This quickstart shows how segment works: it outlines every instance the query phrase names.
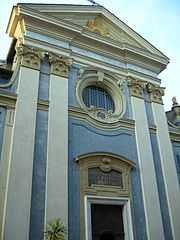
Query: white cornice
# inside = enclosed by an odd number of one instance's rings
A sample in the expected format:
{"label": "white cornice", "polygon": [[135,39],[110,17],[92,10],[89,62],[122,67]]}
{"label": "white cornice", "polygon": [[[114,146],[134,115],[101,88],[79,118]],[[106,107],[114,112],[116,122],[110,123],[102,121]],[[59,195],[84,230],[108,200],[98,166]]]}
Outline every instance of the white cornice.
{"label": "white cornice", "polygon": [[35,11],[37,10],[33,10],[30,8],[26,7],[21,9],[21,14],[24,16],[29,16],[35,18],[44,22],[47,22],[56,25],[60,27],[62,27],[66,29],[73,30],[75,32],[79,32],[79,34],[82,30],[84,28],[75,24],[73,24],[65,20],[60,19],[53,16],[50,17],[45,14],[41,12]]}
{"label": "white cornice", "polygon": [[[16,9],[20,9],[18,13],[25,17],[29,16],[38,20],[49,23],[73,32],[77,34],[78,33],[81,37],[85,37],[89,39],[92,39],[99,42],[122,50],[126,50],[150,59],[154,61],[158,62],[164,65],[167,65],[169,60],[165,55],[161,54],[161,52],[156,49],[149,43],[120,20],[112,14],[107,10],[100,6],[93,8],[90,6],[81,6],[80,9],[76,6],[70,5],[48,5],[39,4],[41,5],[27,4],[19,4],[13,11]],[[89,12],[94,12],[103,14],[107,18],[112,22],[122,28],[126,33],[131,34],[140,42],[144,44],[145,48],[151,49],[151,48],[155,49],[157,53],[151,53],[145,50],[140,48],[136,48],[128,44],[121,43],[117,41],[110,39],[106,37],[99,36],[98,34],[94,34],[93,32],[87,31],[81,26],[75,24],[52,16],[51,17],[46,15],[46,12],[50,12],[51,6],[52,8],[51,12],[55,11],[58,12],[58,11],[62,12],[66,11],[73,12],[71,11],[78,12],[80,11],[85,12],[86,10]],[[13,35],[13,31],[9,29],[12,27],[10,23],[7,30],[12,37]],[[18,18],[14,18],[12,12],[12,21],[9,22],[16,22]],[[38,9],[39,10],[35,10],[35,8]]]}
{"label": "white cornice", "polygon": [[85,66],[91,66],[96,68],[103,69],[106,71],[113,73],[111,74],[116,74],[119,76],[124,76],[125,78],[129,76],[133,77],[140,80],[149,82],[154,83],[160,83],[160,79],[141,73],[143,72],[138,72],[131,69],[126,68],[125,66],[123,67],[117,66],[114,64],[106,61],[106,62],[101,59],[96,59],[92,57],[94,56],[87,56],[87,54],[83,54],[76,52],[74,52],[70,45],[70,48],[66,48],[50,44],[50,43],[41,40],[30,38],[29,36],[25,36],[24,40],[25,45],[28,45],[45,50],[48,52],[53,52],[57,54],[72,58],[74,63]]}
{"label": "white cornice", "polygon": [[[120,43],[111,41],[107,38],[106,41],[102,38],[98,36],[97,36],[93,33],[88,33],[88,37],[87,38],[84,33],[84,37],[84,41],[81,34],[81,36],[76,34],[74,36],[72,33],[68,32],[63,32],[63,34],[56,34],[58,33],[51,30],[53,29],[46,30],[42,29],[42,25],[41,27],[33,26],[28,23],[26,23],[26,29],[28,30],[37,32],[43,36],[44,34],[51,37],[52,39],[52,35],[55,39],[64,40],[65,40],[73,46],[77,46],[81,48],[88,49],[111,57],[124,60],[124,53],[126,53],[126,61],[129,62],[133,62],[137,64],[138,65],[142,65],[143,64],[145,68],[150,68],[150,65],[152,70],[158,73],[159,73],[159,70],[160,64],[157,59],[150,60],[153,62],[157,61],[157,66],[153,68],[150,64],[151,63],[145,64],[148,53],[143,52],[145,53],[143,55],[131,50],[131,52],[127,49],[125,49],[125,45],[124,43],[121,47]],[[102,48],[94,47],[93,46],[96,42],[97,44],[97,39],[106,44],[110,45],[108,46],[115,49],[113,51],[117,53],[112,53],[112,49],[109,49],[109,51],[105,51],[104,52]],[[89,44],[89,40],[90,36],[92,40],[94,40],[94,44],[92,41],[91,47]],[[134,56],[134,60],[133,61],[132,54],[137,54]],[[122,53],[115,51],[116,48],[117,49]],[[145,59],[140,59],[142,57]],[[60,33],[63,31],[59,31]],[[126,46],[128,46],[127,43]],[[132,46],[131,49],[133,49]],[[143,51],[142,49],[141,52]]]}
{"label": "white cornice", "polygon": [[97,6],[87,5],[82,5],[62,4],[18,4],[23,8],[28,6],[30,8],[35,9],[43,13],[55,13],[59,12],[60,13],[64,12],[71,13],[85,13],[83,12],[101,14],[111,22],[122,29],[123,31],[132,36],[146,48],[150,49],[153,52],[155,52],[163,58],[165,58],[168,63],[169,60],[167,56],[166,56],[159,50],[131,28],[125,23],[117,17],[112,13],[102,6],[98,5]]}
{"label": "white cornice", "polygon": [[[149,64],[146,64],[142,61],[136,61],[126,56],[126,58],[124,58],[123,53],[121,56],[119,53],[115,55],[115,54],[109,52],[105,52],[102,50],[95,48],[82,44],[82,42],[75,41],[72,36],[64,36],[66,35],[61,36],[60,34],[53,33],[52,35],[52,32],[48,31],[42,33],[42,31],[41,29],[36,27],[32,27],[28,25],[27,29],[28,31],[25,36],[26,38],[32,36],[28,34],[32,32],[34,34],[36,34],[31,37],[32,39],[33,37],[37,40],[43,41],[43,39],[50,42],[53,46],[53,43],[65,48],[72,48],[76,47],[80,49],[82,49],[82,51],[91,51],[93,52],[106,58],[110,58],[115,61],[121,62],[122,68],[126,68],[126,64],[130,64],[130,63],[138,66],[148,70],[145,72],[151,71],[153,74],[153,72],[157,72],[157,66],[156,68],[151,67],[151,69]],[[118,65],[119,67],[121,66],[119,65]],[[53,35],[53,39],[52,37]]]}

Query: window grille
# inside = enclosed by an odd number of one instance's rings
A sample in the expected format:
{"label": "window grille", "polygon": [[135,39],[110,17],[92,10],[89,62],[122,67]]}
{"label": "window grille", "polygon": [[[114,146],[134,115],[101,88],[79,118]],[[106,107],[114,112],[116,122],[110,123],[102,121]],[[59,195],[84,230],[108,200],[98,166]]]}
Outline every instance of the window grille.
{"label": "window grille", "polygon": [[92,168],[88,169],[88,185],[90,186],[94,184],[97,185],[103,185],[116,186],[122,188],[123,188],[122,173],[114,170],[112,170],[109,172],[104,172],[100,170],[102,169],[96,168]]}
{"label": "window grille", "polygon": [[89,108],[92,106],[97,107],[95,108],[100,108],[104,109],[108,111],[108,110],[112,110],[113,113],[115,108],[114,105],[114,103],[112,98],[108,92],[102,88],[95,86],[87,86],[83,91],[83,95],[82,97],[85,105]]}

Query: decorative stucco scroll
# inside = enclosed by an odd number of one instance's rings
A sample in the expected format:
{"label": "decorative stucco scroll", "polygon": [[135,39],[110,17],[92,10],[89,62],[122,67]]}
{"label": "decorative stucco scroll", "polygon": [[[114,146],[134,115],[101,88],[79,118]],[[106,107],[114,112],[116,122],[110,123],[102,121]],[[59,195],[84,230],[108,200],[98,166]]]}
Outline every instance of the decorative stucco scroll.
{"label": "decorative stucco scroll", "polygon": [[87,25],[88,30],[93,31],[91,32],[96,32],[103,36],[107,36],[109,35],[109,31],[107,27],[103,24],[103,20],[102,17],[98,16],[95,19],[91,20],[88,21],[86,27]]}
{"label": "decorative stucco scroll", "polygon": [[162,97],[163,95],[164,97],[164,87],[160,87],[159,85],[148,82],[143,81],[132,78],[129,78],[128,81],[128,86],[130,90],[130,94],[133,96],[141,98],[144,98],[144,91],[148,93],[151,101],[154,102],[158,103],[163,104]]}
{"label": "decorative stucco scroll", "polygon": [[55,53],[49,53],[49,61],[51,65],[51,74],[57,75],[60,76],[65,77],[67,78],[68,76],[69,68],[72,63],[72,60],[66,57],[54,54]]}
{"label": "decorative stucco scroll", "polygon": [[162,97],[163,95],[164,97],[164,89],[166,88],[150,83],[149,82],[146,86],[147,88],[147,92],[148,92],[150,96],[150,100],[153,102],[154,102],[158,103],[163,104]]}
{"label": "decorative stucco scroll", "polygon": [[39,70],[40,68],[40,64],[42,58],[43,60],[44,55],[43,51],[39,50],[41,49],[30,47],[31,46],[27,46],[20,44],[16,49],[16,58],[19,63],[23,66],[34,69]]}

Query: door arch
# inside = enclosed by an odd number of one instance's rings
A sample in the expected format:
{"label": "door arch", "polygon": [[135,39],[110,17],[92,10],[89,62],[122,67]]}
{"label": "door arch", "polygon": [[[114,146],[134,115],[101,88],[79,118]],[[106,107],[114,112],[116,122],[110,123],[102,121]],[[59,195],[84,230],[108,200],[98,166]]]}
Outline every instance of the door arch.
{"label": "door arch", "polygon": [[[102,152],[96,152],[94,153],[90,153],[81,155],[76,158],[76,161],[79,166],[80,176],[80,199],[81,203],[80,208],[80,240],[85,240],[85,218],[84,220],[85,207],[84,202],[85,196],[89,196],[93,195],[103,197],[112,197],[123,198],[121,197],[130,198],[130,173],[131,169],[135,166],[134,162],[123,157],[112,153]],[[102,240],[106,240],[106,238],[111,237],[110,240],[115,240],[112,235],[110,237],[107,232],[101,236]]]}

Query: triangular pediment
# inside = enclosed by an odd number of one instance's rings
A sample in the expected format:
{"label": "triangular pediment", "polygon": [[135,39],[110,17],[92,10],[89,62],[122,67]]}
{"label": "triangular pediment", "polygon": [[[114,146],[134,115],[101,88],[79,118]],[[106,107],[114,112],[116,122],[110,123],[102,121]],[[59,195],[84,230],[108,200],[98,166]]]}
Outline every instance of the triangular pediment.
{"label": "triangular pediment", "polygon": [[84,28],[85,29],[100,35],[104,37],[106,37],[121,43],[129,44],[129,45],[143,49],[147,49],[122,29],[107,19],[103,14],[97,13],[96,14],[92,13],[86,14],[88,13],[67,13],[55,12],[57,13],[52,12],[48,12],[47,15],[50,16],[67,21],[73,24],[75,24]]}
{"label": "triangular pediment", "polygon": [[[158,56],[168,62],[168,58],[164,54],[142,37],[118,18],[102,6],[78,5],[74,5],[66,4],[68,5],[54,4],[28,4],[28,8],[30,8],[40,13],[49,17],[49,18],[61,20],[65,22],[69,23],[73,26],[77,26],[81,27],[82,31],[89,31],[89,33],[95,34],[100,37],[108,39],[115,42],[121,46],[125,49],[129,46],[129,49],[136,49],[141,50],[154,55]],[[24,7],[26,7],[26,4],[19,4]]]}

